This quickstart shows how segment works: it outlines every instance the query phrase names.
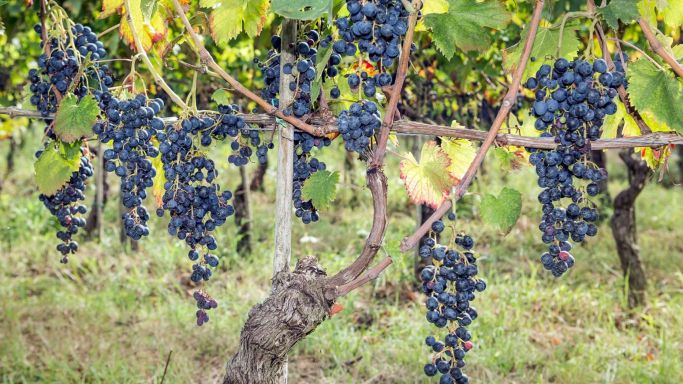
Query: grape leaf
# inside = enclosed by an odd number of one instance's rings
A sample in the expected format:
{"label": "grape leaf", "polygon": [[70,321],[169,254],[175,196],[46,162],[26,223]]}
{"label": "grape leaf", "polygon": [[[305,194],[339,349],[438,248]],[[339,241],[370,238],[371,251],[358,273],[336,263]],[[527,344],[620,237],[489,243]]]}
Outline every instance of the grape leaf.
{"label": "grape leaf", "polygon": [[212,94],[211,99],[219,105],[231,105],[231,100],[232,100],[230,92],[226,89],[222,88],[217,90]]}
{"label": "grape leaf", "polygon": [[445,200],[454,182],[454,178],[448,171],[450,164],[450,158],[439,148],[433,140],[424,144],[422,147],[419,164],[411,153],[405,154],[405,159],[400,162],[400,176],[404,183],[409,196],[412,202],[416,204],[426,204],[435,208]]}
{"label": "grape leaf", "polygon": [[61,100],[61,101],[55,117],[54,133],[64,142],[72,143],[77,140],[92,133],[92,126],[96,123],[98,115],[100,111],[97,101],[92,96],[87,95],[79,101],[77,95],[69,94]]}
{"label": "grape leaf", "polygon": [[272,11],[287,18],[299,20],[314,20],[332,9],[332,0],[272,0]]}
{"label": "grape leaf", "polygon": [[683,26],[683,7],[680,3],[680,0],[668,0],[665,6],[658,6],[659,13],[662,17],[665,24],[670,28],[675,30]]}
{"label": "grape leaf", "polygon": [[316,65],[316,77],[311,84],[311,101],[317,101],[320,94],[321,85],[322,81],[322,76],[324,72],[330,58],[333,52],[332,46],[331,44],[324,48],[320,48],[317,54],[318,61]]}
{"label": "grape leaf", "polygon": [[460,139],[442,138],[441,145],[442,151],[450,158],[450,164],[447,169],[451,176],[458,181],[461,180],[477,153],[477,149],[474,144],[474,143],[466,139]]}
{"label": "grape leaf", "polygon": [[302,196],[304,200],[312,200],[314,206],[318,209],[324,209],[330,206],[336,197],[336,187],[339,180],[339,172],[332,172],[325,170],[314,172],[311,176],[304,184],[302,191]]}
{"label": "grape leaf", "polygon": [[650,169],[655,170],[664,164],[665,164],[666,160],[671,156],[672,152],[673,145],[669,145],[661,148],[641,147],[633,149],[638,152],[639,150],[641,157],[641,159],[644,160]]}
{"label": "grape leaf", "polygon": [[683,83],[674,77],[670,71],[661,71],[646,59],[642,58],[630,64],[628,68],[629,94],[631,102],[641,115],[646,115],[666,126],[671,130],[676,129],[679,133],[683,131],[683,89]]}
{"label": "grape leaf", "polygon": [[[164,9],[166,8],[157,7],[155,1],[143,0],[130,0],[130,9],[123,8],[123,1],[120,2],[122,17],[119,30],[122,37],[132,46],[134,45],[134,39],[131,26],[128,21],[127,13],[130,12],[133,25],[140,39],[142,46],[145,51],[149,51],[154,44],[166,38],[168,31]],[[115,6],[115,1],[112,1],[111,5]]]}
{"label": "grape leaf", "polygon": [[423,7],[421,9],[422,15],[425,16],[432,14],[440,14],[447,13],[449,9],[449,5],[448,0],[430,0],[423,3]]}
{"label": "grape leaf", "polygon": [[486,223],[494,225],[500,228],[507,233],[515,224],[520,216],[522,203],[521,198],[521,194],[517,190],[506,187],[505,186],[497,197],[491,194],[484,195],[481,201],[480,210],[482,220]]}
{"label": "grape leaf", "polygon": [[200,0],[200,6],[212,9],[209,20],[210,22],[211,33],[214,40],[219,43],[226,43],[239,35],[242,31],[246,32],[249,37],[253,38],[259,35],[266,21],[266,17],[270,4],[269,0]]}
{"label": "grape leaf", "polygon": [[36,183],[40,192],[48,196],[54,195],[58,191],[67,184],[74,172],[78,171],[80,164],[80,141],[72,144],[53,142],[48,144],[44,151],[34,164],[34,174]]}
{"label": "grape leaf", "polygon": [[640,129],[633,117],[629,114],[627,112],[623,103],[618,98],[614,101],[617,106],[617,112],[612,115],[606,115],[604,121],[602,138],[616,138],[619,125],[623,120],[624,124],[622,130],[622,135],[626,137],[629,136],[638,136],[641,134]]}
{"label": "grape leaf", "polygon": [[425,25],[432,30],[435,45],[445,58],[450,60],[454,56],[456,47],[464,51],[470,51],[474,50],[483,51],[489,48],[491,43],[490,29],[501,29],[507,25],[511,17],[501,2],[494,0],[479,2],[475,0],[448,0],[449,8],[447,13],[439,14],[432,14],[425,16]]}
{"label": "grape leaf", "polygon": [[[537,60],[528,62],[522,79],[533,76],[545,61],[544,59],[554,58],[557,53],[558,44],[560,40],[560,28],[555,29],[542,27],[538,29],[531,55]],[[574,59],[582,42],[577,37],[576,31],[580,28],[576,25],[572,25],[566,24],[562,36],[562,42],[560,52],[560,56],[570,60]],[[509,73],[514,72],[519,64],[523,48],[523,42],[527,41],[528,33],[528,27],[522,33],[519,43],[503,51],[503,55],[504,67]]]}
{"label": "grape leaf", "polygon": [[151,163],[156,173],[153,179],[153,184],[152,191],[155,201],[155,206],[160,209],[163,205],[163,196],[165,192],[164,185],[167,181],[163,169],[163,165],[162,161],[161,156],[156,156],[158,157],[152,159]]}
{"label": "grape leaf", "polygon": [[618,20],[621,20],[623,23],[628,24],[638,19],[640,16],[637,5],[637,1],[631,0],[612,0],[608,5],[598,10],[605,20],[610,28],[615,29],[619,28]]}

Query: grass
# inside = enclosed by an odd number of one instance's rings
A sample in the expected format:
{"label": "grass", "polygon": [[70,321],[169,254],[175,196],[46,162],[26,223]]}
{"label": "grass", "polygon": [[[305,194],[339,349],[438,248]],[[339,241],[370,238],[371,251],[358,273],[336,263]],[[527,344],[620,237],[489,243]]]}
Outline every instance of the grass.
{"label": "grass", "polygon": [[[253,194],[255,250],[250,256],[235,254],[236,235],[234,225],[226,225],[218,233],[221,267],[206,288],[220,302],[208,325],[198,329],[193,323],[194,313],[185,247],[165,234],[164,221],[154,220],[153,233],[134,253],[119,243],[116,204],[108,204],[105,235],[101,242],[80,240],[81,251],[63,266],[53,250],[55,223],[38,201],[30,179],[31,153],[40,140],[29,134],[15,173],[6,181],[0,197],[0,255],[0,383],[159,383],[169,351],[173,351],[165,383],[205,383],[219,378],[239,339],[239,331],[250,307],[267,296],[270,286],[272,239],[273,174],[270,170],[266,194]],[[481,256],[479,268],[489,287],[474,303],[481,315],[471,328],[476,348],[468,355],[466,373],[478,383],[683,383],[683,227],[683,201],[680,186],[668,189],[650,182],[637,203],[641,255],[649,280],[648,305],[631,311],[625,307],[625,288],[609,227],[604,222],[597,237],[576,249],[577,264],[574,270],[558,281],[539,269],[538,256],[542,246],[535,227],[540,214],[532,170],[503,174],[488,162],[486,171],[459,208],[459,227],[475,236]],[[392,254],[395,262],[380,279],[340,300],[345,309],[323,324],[292,351],[289,374],[291,383],[427,383],[421,371],[428,358],[424,337],[436,331],[424,319],[421,296],[413,289],[413,253],[398,253],[399,240],[414,228],[414,208],[407,203],[393,156],[387,168],[390,188],[390,222],[382,253]],[[340,203],[316,225],[294,227],[294,256],[316,255],[331,274],[357,256],[368,230],[369,195],[363,186],[361,167],[343,177],[346,184],[339,194]],[[497,193],[506,184],[523,193],[523,217],[506,237],[479,221],[476,209],[480,191]],[[626,183],[619,159],[610,157],[610,191],[614,196]],[[326,151],[322,157],[336,168],[341,162],[341,151]],[[223,179],[231,188],[237,184],[234,171]]]}

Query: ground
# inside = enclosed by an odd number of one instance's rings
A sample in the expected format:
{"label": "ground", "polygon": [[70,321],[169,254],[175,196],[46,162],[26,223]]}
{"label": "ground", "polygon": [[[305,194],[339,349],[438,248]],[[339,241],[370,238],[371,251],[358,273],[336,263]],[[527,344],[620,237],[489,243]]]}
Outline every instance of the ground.
{"label": "ground", "polygon": [[[251,306],[264,299],[269,292],[273,243],[274,166],[269,170],[265,193],[253,193],[255,251],[250,255],[235,254],[235,227],[230,221],[217,234],[222,265],[205,288],[220,302],[206,327],[195,327],[186,247],[166,234],[164,220],[153,219],[152,236],[140,242],[139,252],[119,244],[116,201],[107,206],[105,235],[101,242],[78,238],[82,249],[64,266],[54,250],[56,225],[40,202],[30,179],[32,154],[41,139],[29,132],[16,168],[0,192],[0,255],[0,382],[5,383],[158,383],[171,353],[165,383],[206,383],[219,378],[238,341],[240,328]],[[511,173],[497,172],[495,162],[487,161],[485,171],[458,208],[458,228],[474,235],[480,255],[480,273],[490,287],[473,302],[481,315],[471,328],[475,348],[468,354],[466,372],[477,383],[683,383],[683,195],[679,186],[667,188],[651,180],[638,200],[637,211],[641,255],[649,281],[647,306],[633,310],[627,309],[624,283],[609,226],[604,222],[597,237],[574,249],[577,267],[558,280],[541,269],[538,259],[543,247],[536,227],[540,214],[533,170],[525,169]],[[340,300],[344,309],[296,346],[290,357],[290,383],[427,383],[421,367],[429,360],[424,338],[437,330],[425,321],[422,300],[413,277],[414,253],[399,253],[398,242],[414,228],[415,208],[408,203],[398,176],[397,156],[391,156],[387,167],[390,189],[390,222],[381,256],[391,254],[395,262],[380,279]],[[322,222],[310,226],[294,225],[294,257],[316,255],[331,274],[357,256],[369,228],[369,193],[363,186],[363,170],[360,166],[342,177],[344,183],[335,209],[321,212]],[[523,192],[522,218],[507,236],[481,223],[476,212],[480,192],[498,193],[505,184]],[[609,156],[610,191],[614,196],[626,183],[623,167],[617,156]],[[342,169],[342,149],[335,143],[322,157],[335,169]],[[236,187],[239,175],[233,170],[222,174],[227,185]],[[0,153],[7,153],[8,143],[0,143]],[[0,171],[7,165],[3,155]],[[218,150],[216,159],[226,156]]]}

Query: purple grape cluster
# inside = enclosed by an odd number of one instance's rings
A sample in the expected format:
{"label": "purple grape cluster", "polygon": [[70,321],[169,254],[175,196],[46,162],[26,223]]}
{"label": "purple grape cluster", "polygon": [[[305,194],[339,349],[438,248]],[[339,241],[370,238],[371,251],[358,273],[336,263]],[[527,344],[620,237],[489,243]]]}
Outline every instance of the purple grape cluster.
{"label": "purple grape cluster", "polygon": [[[58,107],[57,94],[62,95],[70,91],[79,97],[85,96],[89,91],[88,86],[95,88],[101,92],[106,92],[114,82],[106,65],[100,65],[96,62],[105,57],[107,53],[102,42],[98,40],[97,35],[87,26],[76,24],[71,29],[71,34],[61,39],[57,38],[50,38],[50,55],[43,54],[38,57],[38,69],[29,70],[30,89],[32,93],[30,101],[44,117],[56,112]],[[42,37],[42,26],[38,23],[33,29]],[[42,44],[47,44],[43,40]]]}
{"label": "purple grape cluster", "polygon": [[[586,160],[593,140],[600,139],[605,116],[616,113],[617,107],[613,100],[619,87],[626,84],[624,74],[618,70],[609,72],[605,61],[601,59],[591,62],[579,59],[572,61],[560,58],[551,66],[547,64],[542,65],[535,75],[527,80],[526,87],[534,91],[535,99],[531,113],[536,118],[535,125],[543,137],[554,137],[557,147],[552,150],[533,151],[528,160],[535,166],[539,185],[543,190],[537,198],[543,206],[543,214],[539,228],[542,233],[542,241],[548,245],[548,251],[541,256],[542,265],[558,278],[574,265],[574,259],[568,254],[572,246],[569,241],[581,242],[588,236],[596,236],[597,230],[598,210],[585,196],[593,197],[600,193],[600,182],[606,179],[607,172]],[[584,181],[583,185],[579,185],[574,181]],[[569,200],[569,204],[563,204],[563,199]]]}
{"label": "purple grape cluster", "polygon": [[[424,366],[425,375],[431,377],[441,374],[439,384],[468,384],[469,378],[461,371],[465,364],[464,360],[466,353],[473,348],[472,336],[467,328],[478,316],[477,310],[469,303],[475,299],[476,292],[483,292],[486,288],[485,281],[476,277],[478,273],[477,261],[473,251],[474,241],[469,235],[457,234],[454,243],[459,249],[437,244],[433,238],[426,239],[418,252],[423,259],[431,258],[432,263],[421,271],[422,288],[427,298],[425,304],[427,312],[426,319],[437,327],[447,329],[448,333],[441,341],[431,335],[424,340],[433,352],[431,362]],[[441,233],[446,226],[440,220],[433,223],[432,232]],[[455,219],[455,215],[449,215],[449,219]]]}
{"label": "purple grape cluster", "polygon": [[146,96],[140,94],[129,100],[120,100],[109,95],[103,98],[101,102],[106,120],[96,123],[93,127],[93,131],[102,143],[112,143],[112,147],[103,152],[105,171],[115,173],[120,179],[121,203],[127,210],[122,216],[126,235],[134,240],[139,240],[150,233],[147,224],[150,216],[143,203],[147,196],[147,189],[152,187],[156,172],[150,159],[158,156],[159,152],[152,141],[165,128],[161,119],[155,117],[163,107],[164,103],[159,99],[148,100]]}
{"label": "purple grape cluster", "polygon": [[193,298],[195,299],[198,310],[196,312],[196,322],[198,326],[202,326],[205,323],[209,321],[209,317],[207,311],[211,309],[217,308],[218,304],[216,300],[210,297],[208,294],[201,290],[193,292]]}
{"label": "purple grape cluster", "polygon": [[[84,193],[86,180],[94,174],[92,166],[87,156],[83,154],[80,159],[79,169],[72,174],[67,184],[54,194],[49,196],[44,194],[39,195],[39,199],[65,229],[57,232],[56,237],[63,242],[57,245],[57,251],[62,254],[61,263],[68,263],[68,254],[75,253],[78,249],[78,243],[72,239],[72,236],[78,232],[78,228],[84,227],[86,223],[86,219],[80,216],[87,212],[86,206],[77,203],[85,199]],[[42,150],[36,153],[36,158],[40,157],[43,152]]]}

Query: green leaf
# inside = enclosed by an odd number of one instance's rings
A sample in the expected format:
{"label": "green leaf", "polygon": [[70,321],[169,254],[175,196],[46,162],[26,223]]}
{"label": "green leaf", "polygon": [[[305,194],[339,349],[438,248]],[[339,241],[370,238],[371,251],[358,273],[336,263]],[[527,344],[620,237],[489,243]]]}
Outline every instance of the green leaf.
{"label": "green leaf", "polygon": [[48,196],[54,195],[58,191],[67,184],[74,172],[78,171],[80,164],[80,147],[81,143],[77,142],[73,144],[69,144],[57,142],[51,142],[34,164],[35,180],[40,192]]}
{"label": "green leaf", "polygon": [[330,172],[326,170],[322,170],[314,173],[304,184],[302,191],[303,200],[312,200],[313,205],[318,209],[324,209],[329,207],[336,197],[336,187],[339,180],[339,172]]}
{"label": "green leaf", "polygon": [[425,16],[425,25],[432,30],[435,45],[445,58],[450,60],[454,56],[456,47],[464,51],[470,51],[474,50],[483,51],[489,48],[491,43],[490,29],[501,29],[507,25],[511,17],[501,2],[494,0],[479,2],[475,0],[449,0],[449,8],[447,13],[439,14],[432,14]]}
{"label": "green leaf", "polygon": [[226,89],[218,89],[212,94],[211,99],[219,105],[231,105],[231,100],[232,100],[230,92]]}
{"label": "green leaf", "polygon": [[246,32],[249,37],[253,38],[259,35],[266,21],[266,17],[270,4],[269,0],[200,0],[200,6],[212,9],[209,20],[213,39],[219,43],[226,43],[239,35],[242,31]]}
{"label": "green leaf", "polygon": [[[560,40],[560,29],[543,28],[539,28],[534,43],[531,56],[536,58],[536,60],[527,62],[523,79],[533,76],[545,61],[544,59],[549,59],[554,58],[558,50],[558,44]],[[560,56],[570,60],[574,59],[577,55],[581,42],[577,37],[576,31],[580,28],[575,25],[566,25],[562,34],[562,42],[560,52]],[[519,64],[524,44],[528,36],[528,28],[522,32],[520,43],[503,51],[504,68],[509,72],[513,72]]]}
{"label": "green leaf", "polygon": [[681,6],[680,0],[668,0],[665,6],[658,6],[659,13],[662,17],[665,24],[670,28],[675,30],[683,26],[683,6]]}
{"label": "green leaf", "polygon": [[54,133],[64,142],[72,143],[79,139],[92,133],[92,126],[96,123],[100,110],[97,102],[92,95],[87,95],[79,101],[77,96],[69,93],[66,97],[62,98],[55,117]]}
{"label": "green leaf", "polygon": [[669,71],[661,71],[646,59],[642,58],[628,65],[627,73],[629,84],[628,92],[633,105],[640,113],[646,121],[650,118],[666,126],[670,130],[676,130],[681,134],[683,130],[683,87],[683,83]]}
{"label": "green leaf", "polygon": [[619,26],[618,21],[620,19],[623,23],[628,24],[638,19],[640,16],[637,5],[637,1],[633,0],[612,0],[608,5],[603,8],[601,8],[597,11],[603,16],[609,27],[616,30]]}
{"label": "green leaf", "polygon": [[487,193],[482,199],[480,209],[482,220],[486,223],[497,226],[507,233],[515,224],[520,216],[522,203],[521,198],[521,194],[517,190],[506,187],[504,187],[498,197]]}
{"label": "green leaf", "polygon": [[604,121],[602,138],[608,138],[606,139],[616,138],[618,129],[622,121],[624,122],[622,129],[622,136],[626,137],[633,136],[639,136],[641,133],[639,127],[632,116],[628,114],[623,103],[618,98],[614,101],[617,106],[617,112],[612,115],[606,115]]}
{"label": "green leaf", "polygon": [[425,143],[422,147],[419,164],[411,152],[404,155],[404,159],[400,163],[400,176],[404,183],[409,196],[411,200],[414,204],[426,204],[435,208],[443,202],[448,195],[450,189],[456,180],[448,171],[451,161],[449,157],[439,148],[433,140]]}
{"label": "green leaf", "polygon": [[317,54],[318,60],[316,66],[316,77],[311,85],[311,101],[317,101],[320,92],[322,80],[322,76],[328,63],[329,59],[333,53],[332,44],[329,44],[326,48],[322,48]]}
{"label": "green leaf", "polygon": [[272,11],[287,18],[301,20],[313,20],[318,18],[330,10],[332,5],[332,0],[272,0]]}

